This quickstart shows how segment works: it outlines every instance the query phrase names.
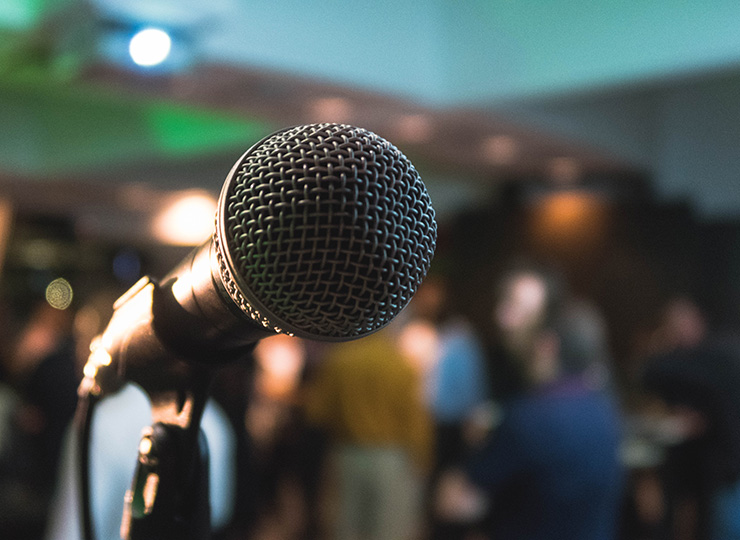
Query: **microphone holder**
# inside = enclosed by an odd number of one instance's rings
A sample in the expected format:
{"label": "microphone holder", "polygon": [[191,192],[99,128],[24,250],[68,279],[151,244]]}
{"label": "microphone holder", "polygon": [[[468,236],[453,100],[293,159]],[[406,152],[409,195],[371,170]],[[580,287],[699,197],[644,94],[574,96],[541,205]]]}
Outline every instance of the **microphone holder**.
{"label": "microphone holder", "polygon": [[[83,380],[80,386],[80,402],[93,403],[124,381],[134,382],[144,390],[150,399],[152,410],[152,425],[145,429],[139,444],[136,468],[131,488],[125,496],[121,537],[127,540],[202,540],[210,538],[209,458],[205,436],[200,427],[215,369],[227,362],[244,359],[258,341],[226,347],[194,347],[161,331],[162,322],[180,322],[196,336],[198,330],[188,326],[189,320],[172,300],[171,281],[162,285],[145,276],[116,302],[113,315],[104,333],[93,341]],[[88,537],[93,537],[89,500],[89,486],[80,466],[82,475],[83,525]],[[88,464],[87,456],[81,456],[81,463]],[[87,453],[87,443],[80,446]]]}
{"label": "microphone holder", "polygon": [[161,420],[145,430],[139,445],[137,464],[131,488],[125,495],[123,521],[121,527],[121,537],[128,540],[167,540],[171,539],[202,540],[210,538],[210,509],[209,462],[208,449],[204,433],[199,426],[205,400],[193,394],[183,406],[190,411],[178,415],[178,419],[188,416],[186,425]]}

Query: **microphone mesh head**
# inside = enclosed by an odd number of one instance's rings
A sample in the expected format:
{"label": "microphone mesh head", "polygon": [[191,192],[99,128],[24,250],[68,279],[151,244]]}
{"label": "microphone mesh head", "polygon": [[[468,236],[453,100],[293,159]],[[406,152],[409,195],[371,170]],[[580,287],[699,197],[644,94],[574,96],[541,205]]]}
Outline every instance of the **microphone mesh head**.
{"label": "microphone mesh head", "polygon": [[342,340],[361,337],[384,327],[406,306],[429,269],[436,242],[437,227],[431,201],[422,180],[410,161],[389,142],[364,129],[340,124],[313,124],[284,130],[271,135],[246,152],[232,170],[221,193],[216,239],[222,281],[233,300],[253,319],[269,329],[311,339]]}

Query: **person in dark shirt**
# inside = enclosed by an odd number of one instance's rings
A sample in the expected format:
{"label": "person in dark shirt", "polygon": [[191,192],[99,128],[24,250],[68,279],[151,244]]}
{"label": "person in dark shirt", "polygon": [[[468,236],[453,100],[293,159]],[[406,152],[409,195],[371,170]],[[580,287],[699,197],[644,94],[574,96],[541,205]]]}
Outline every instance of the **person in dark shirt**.
{"label": "person in dark shirt", "polygon": [[[487,501],[488,513],[484,527],[489,538],[526,539],[611,540],[617,536],[622,493],[623,473],[619,455],[621,425],[619,409],[608,387],[604,328],[595,310],[587,304],[571,302],[557,306],[548,305],[548,283],[533,271],[512,279],[510,287],[522,289],[507,296],[511,306],[500,306],[494,311],[501,324],[529,322],[530,326],[514,340],[523,388],[501,404],[501,420],[471,453],[462,471],[468,486]],[[441,499],[453,500],[449,493]],[[461,494],[459,477],[456,490]]]}
{"label": "person in dark shirt", "polygon": [[69,310],[58,310],[45,301],[38,301],[34,306],[11,345],[2,367],[16,396],[8,427],[6,452],[0,456],[0,501],[4,510],[0,515],[0,537],[37,537],[44,527],[54,486],[64,434],[75,412],[79,379],[75,364],[75,344],[72,332],[73,313]]}
{"label": "person in dark shirt", "polygon": [[467,464],[467,474],[471,481],[489,495],[493,511],[489,526],[492,538],[533,539],[611,539],[616,535],[622,476],[617,456],[619,432],[616,426],[617,416],[613,402],[602,392],[597,391],[581,380],[570,379],[542,387],[533,393],[515,400],[506,407],[503,421],[494,434]]}
{"label": "person in dark shirt", "polygon": [[669,448],[663,468],[666,481],[665,488],[673,506],[687,500],[694,508],[695,520],[693,534],[698,539],[723,539],[740,537],[740,444],[740,339],[736,336],[713,336],[692,347],[680,348],[654,356],[648,361],[643,374],[643,382],[646,390],[662,399],[669,407],[671,417],[683,427],[681,440]]}

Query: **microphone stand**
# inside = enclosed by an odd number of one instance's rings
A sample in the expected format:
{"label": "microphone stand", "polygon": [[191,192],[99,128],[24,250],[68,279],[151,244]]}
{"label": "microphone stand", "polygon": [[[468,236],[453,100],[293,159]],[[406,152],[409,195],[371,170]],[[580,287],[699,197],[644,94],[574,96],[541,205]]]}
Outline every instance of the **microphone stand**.
{"label": "microphone stand", "polygon": [[[206,440],[200,426],[215,368],[227,362],[244,359],[254,347],[258,338],[267,334],[264,330],[256,331],[250,342],[218,347],[203,346],[196,340],[202,333],[196,322],[172,297],[172,280],[160,284],[145,276],[114,304],[114,313],[104,333],[93,341],[80,390],[80,402],[96,401],[109,390],[127,380],[138,384],[148,395],[152,408],[152,425],[145,429],[139,444],[136,469],[131,488],[125,496],[121,536],[126,540],[207,540],[210,536],[210,509],[209,462]],[[87,472],[81,470],[83,523],[86,540],[94,540],[89,500],[90,493]],[[88,456],[81,453],[81,469],[89,466]],[[90,440],[80,445],[86,455]]]}
{"label": "microphone stand", "polygon": [[210,538],[209,464],[207,443],[200,424],[207,396],[207,388],[210,378],[209,373],[199,373],[192,382],[194,391],[178,392],[174,396],[166,392],[152,396],[153,425],[145,429],[139,445],[137,463],[131,489],[127,492],[124,503],[124,515],[121,527],[121,537],[130,540],[164,540],[168,539],[201,540]]}

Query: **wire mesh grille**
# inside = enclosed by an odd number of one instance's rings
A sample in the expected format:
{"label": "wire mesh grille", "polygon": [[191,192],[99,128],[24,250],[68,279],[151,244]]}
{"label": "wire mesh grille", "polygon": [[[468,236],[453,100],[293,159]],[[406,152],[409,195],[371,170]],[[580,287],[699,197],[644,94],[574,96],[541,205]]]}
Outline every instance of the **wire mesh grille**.
{"label": "wire mesh grille", "polygon": [[250,303],[261,305],[259,313],[262,323],[313,338],[338,339],[364,335],[383,327],[403,309],[428,271],[434,251],[437,231],[434,213],[426,188],[410,161],[389,142],[361,128],[335,124],[314,124],[277,132],[250,150],[228,180],[221,204],[228,252],[237,286]]}

